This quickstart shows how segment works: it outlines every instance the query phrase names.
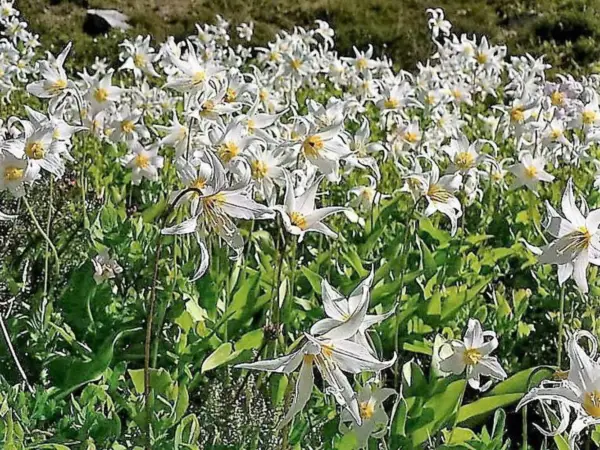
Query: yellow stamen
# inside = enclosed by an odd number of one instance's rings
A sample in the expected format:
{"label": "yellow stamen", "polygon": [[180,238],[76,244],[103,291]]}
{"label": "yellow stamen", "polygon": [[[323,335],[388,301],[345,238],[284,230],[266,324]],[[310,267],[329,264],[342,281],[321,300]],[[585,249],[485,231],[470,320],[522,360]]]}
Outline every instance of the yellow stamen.
{"label": "yellow stamen", "polygon": [[133,121],[129,120],[123,120],[121,124],[121,130],[125,133],[131,133],[134,131],[135,125]]}
{"label": "yellow stamen", "polygon": [[308,224],[306,217],[302,214],[298,212],[292,212],[290,215],[290,220],[292,225],[296,226],[302,230],[304,230],[307,228]]}
{"label": "yellow stamen", "polygon": [[536,178],[539,172],[537,168],[538,167],[532,166],[527,166],[529,167],[525,167],[525,176],[530,179]]}
{"label": "yellow stamen", "polygon": [[261,180],[265,178],[268,172],[268,168],[267,164],[263,161],[257,160],[255,160],[251,162],[251,172],[253,177],[258,180]]}
{"label": "yellow stamen", "polygon": [[463,355],[463,360],[466,365],[475,365],[484,357],[478,349],[473,348],[471,349],[466,349]]}
{"label": "yellow stamen", "polygon": [[141,169],[146,169],[149,167],[150,163],[150,157],[144,154],[140,154],[135,157],[135,158],[134,162],[135,166]]}
{"label": "yellow stamen", "polygon": [[446,203],[454,196],[444,188],[436,184],[432,184],[429,188],[427,194],[431,201],[442,203]]}
{"label": "yellow stamen", "polygon": [[585,125],[589,125],[593,124],[596,120],[598,114],[594,111],[588,110],[584,110],[582,114],[582,121]]}
{"label": "yellow stamen", "polygon": [[134,65],[138,68],[141,68],[145,66],[147,60],[146,59],[145,55],[141,54],[135,54],[133,58]]}
{"label": "yellow stamen", "polygon": [[218,150],[218,154],[222,161],[226,163],[231,161],[235,157],[239,155],[240,149],[236,143],[232,142],[227,142],[221,145],[220,145]]}
{"label": "yellow stamen", "polygon": [[406,141],[412,144],[416,143],[419,139],[419,137],[418,133],[410,131],[406,131],[403,136]]}
{"label": "yellow stamen", "polygon": [[584,399],[583,406],[585,411],[591,416],[595,418],[600,418],[600,391],[596,390],[590,392],[586,392],[584,395]]}
{"label": "yellow stamen", "polygon": [[32,159],[39,160],[44,158],[45,152],[44,148],[41,142],[31,142],[26,145],[25,152],[28,157]]}
{"label": "yellow stamen", "polygon": [[475,157],[470,153],[466,151],[462,151],[457,154],[455,158],[455,165],[460,169],[465,170],[473,167],[475,162]]}
{"label": "yellow stamen", "polygon": [[399,102],[397,99],[393,98],[389,98],[384,101],[384,107],[387,109],[394,109],[398,107],[399,106]]}
{"label": "yellow stamen", "polygon": [[367,402],[361,402],[359,405],[359,409],[361,418],[365,420],[369,420],[374,414],[375,410],[375,407],[374,402],[369,401]]}
{"label": "yellow stamen", "polygon": [[557,106],[562,106],[564,103],[565,97],[564,93],[557,91],[555,91],[551,93],[550,97],[552,105]]}
{"label": "yellow stamen", "polygon": [[306,138],[303,143],[302,146],[303,151],[306,156],[314,158],[318,157],[321,151],[324,147],[324,143],[321,137],[317,135],[313,135]]}
{"label": "yellow stamen", "polygon": [[63,79],[58,79],[52,83],[51,88],[50,86],[50,91],[56,93],[60,92],[66,88],[67,86],[67,81]]}
{"label": "yellow stamen", "polygon": [[206,187],[207,181],[207,180],[201,177],[199,177],[195,179],[191,185],[191,187],[198,189],[203,189]]}
{"label": "yellow stamen", "polygon": [[512,108],[510,113],[511,121],[519,123],[523,122],[525,116],[524,115],[524,108],[520,106],[517,106]]}
{"label": "yellow stamen", "polygon": [[205,81],[206,77],[206,73],[202,70],[198,70],[200,71],[195,72],[193,76],[192,77],[192,81],[193,85],[197,85],[200,84]]}
{"label": "yellow stamen", "polygon": [[103,88],[97,88],[94,92],[93,96],[95,100],[99,103],[103,103],[104,102],[108,99],[108,95],[109,95],[107,90]]}
{"label": "yellow stamen", "polygon": [[10,166],[9,166],[4,169],[4,179],[7,181],[18,181],[22,179],[24,174],[24,169],[16,167]]}
{"label": "yellow stamen", "polygon": [[321,354],[326,358],[330,358],[333,354],[334,349],[334,345],[332,344],[322,344],[321,347]]}

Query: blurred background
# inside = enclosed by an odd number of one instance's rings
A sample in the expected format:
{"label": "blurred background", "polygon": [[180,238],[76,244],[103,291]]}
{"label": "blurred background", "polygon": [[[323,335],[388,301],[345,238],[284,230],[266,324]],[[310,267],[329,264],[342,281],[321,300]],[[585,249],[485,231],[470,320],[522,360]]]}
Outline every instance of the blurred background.
{"label": "blurred background", "polygon": [[393,59],[397,67],[411,70],[419,60],[424,60],[431,51],[426,24],[425,8],[441,6],[454,26],[454,31],[489,36],[494,43],[507,43],[511,55],[529,52],[536,55],[545,54],[556,72],[589,73],[600,72],[600,0],[345,0],[17,0],[16,5],[25,16],[33,30],[41,35],[44,46],[61,45],[73,39],[78,60],[87,59],[98,53],[111,59],[117,56],[116,43],[122,38],[95,39],[84,31],[87,8],[113,8],[128,15],[133,28],[130,34],[150,34],[159,40],[170,34],[180,39],[195,32],[195,23],[214,22],[215,15],[219,14],[234,25],[243,22],[254,21],[255,27],[254,44],[262,44],[272,39],[279,29],[289,29],[296,25],[307,25],[318,19],[328,21],[335,29],[338,48],[342,54],[351,54],[354,45],[362,49],[373,43],[377,54],[385,53]]}

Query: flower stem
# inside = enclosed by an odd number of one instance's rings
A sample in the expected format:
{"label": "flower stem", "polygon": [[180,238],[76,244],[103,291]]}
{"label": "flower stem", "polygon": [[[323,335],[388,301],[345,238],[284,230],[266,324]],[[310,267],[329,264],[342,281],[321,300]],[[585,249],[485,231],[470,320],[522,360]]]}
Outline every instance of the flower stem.
{"label": "flower stem", "polygon": [[[401,266],[400,285],[398,293],[397,302],[398,303],[402,300],[404,285],[404,279],[408,263],[408,255],[409,251],[408,246],[408,239],[411,234],[412,224],[412,218],[420,199],[415,201],[410,210],[408,215],[404,233],[401,254]],[[400,308],[398,304],[395,313],[394,346],[397,357],[399,352],[399,327],[400,329],[399,314]],[[394,385],[397,389],[399,388],[400,378],[399,374],[400,370],[398,357],[394,365]]]}
{"label": "flower stem", "polygon": [[559,314],[558,337],[557,362],[558,369],[560,369],[562,364],[563,341],[564,325],[564,319],[565,297],[565,289],[563,284],[560,289],[560,299]]}
{"label": "flower stem", "polygon": [[[49,248],[48,241],[46,241],[45,249],[44,262],[44,286],[43,297],[47,299],[48,287],[48,283],[49,275],[48,277],[49,267]],[[49,194],[49,201],[47,218],[46,231],[46,235],[50,237],[50,227],[52,218],[53,206],[53,178],[51,175],[50,179]]]}
{"label": "flower stem", "polygon": [[47,244],[50,248],[53,254],[55,261],[56,265],[55,270],[58,275],[60,272],[60,261],[57,250],[35,216],[33,211],[26,197],[24,195],[23,201],[30,216],[32,220],[38,231],[46,241]]}

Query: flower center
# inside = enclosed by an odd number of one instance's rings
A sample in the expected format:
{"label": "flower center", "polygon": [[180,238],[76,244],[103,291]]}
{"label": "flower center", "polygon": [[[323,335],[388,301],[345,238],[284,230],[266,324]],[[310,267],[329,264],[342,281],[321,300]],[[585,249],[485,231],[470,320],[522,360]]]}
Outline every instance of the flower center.
{"label": "flower center", "polygon": [[453,197],[451,193],[444,188],[436,184],[432,184],[429,188],[427,192],[427,196],[434,202],[447,203],[449,199]]}
{"label": "flower center", "polygon": [[316,135],[312,135],[305,139],[302,145],[303,153],[308,157],[314,158],[318,157],[320,152],[324,147],[324,143],[321,137]]}
{"label": "flower center", "polygon": [[600,418],[600,391],[596,390],[590,392],[586,392],[584,395],[584,399],[583,406],[585,411],[591,416],[595,418]]}
{"label": "flower center", "polygon": [[474,348],[470,349],[466,349],[464,353],[463,358],[465,364],[471,366],[475,365],[481,360],[483,356],[479,350]]}
{"label": "flower center", "polygon": [[142,68],[146,63],[146,59],[145,55],[137,53],[137,54],[134,55],[133,61],[135,66],[139,68]]}
{"label": "flower center", "polygon": [[384,101],[384,107],[388,109],[394,109],[398,107],[399,106],[399,102],[397,99],[393,98],[389,98]]}
{"label": "flower center", "polygon": [[230,88],[229,87],[226,91],[225,100],[227,102],[231,102],[235,101],[236,97],[237,97],[237,93],[234,89]]}
{"label": "flower center", "polygon": [[105,102],[108,98],[108,92],[106,89],[102,88],[97,88],[94,92],[93,96],[95,100],[99,103],[101,103]]}
{"label": "flower center", "polygon": [[357,69],[361,70],[361,71],[367,68],[368,66],[368,61],[364,57],[362,58],[358,58],[356,62],[356,65]]}
{"label": "flower center", "polygon": [[518,123],[522,122],[524,119],[524,108],[520,106],[516,106],[518,107],[513,107],[510,113],[511,120]]}
{"label": "flower center", "polygon": [[121,124],[121,128],[123,132],[128,133],[132,133],[135,127],[135,125],[133,121],[129,120],[124,120]]}
{"label": "flower center", "polygon": [[455,163],[457,167],[464,170],[473,167],[473,166],[475,162],[475,158],[471,153],[464,151],[457,153],[456,157],[455,158]]}
{"label": "flower center", "polygon": [[418,135],[416,132],[408,131],[407,131],[403,136],[406,141],[412,144],[418,141]]}
{"label": "flower center", "polygon": [[135,163],[134,161],[135,166],[141,169],[145,169],[149,167],[150,163],[150,157],[144,154],[140,154],[135,157]]}
{"label": "flower center", "polygon": [[9,166],[4,169],[4,177],[6,181],[18,181],[22,179],[24,174],[24,169],[16,167],[10,166]]}
{"label": "flower center", "polygon": [[199,177],[195,179],[191,185],[191,187],[198,189],[204,189],[207,183],[207,182],[204,178],[200,177]]}
{"label": "flower center", "polygon": [[558,91],[554,91],[550,96],[551,101],[552,105],[557,106],[562,106],[564,103],[565,97],[564,93]]}
{"label": "flower center", "polygon": [[45,152],[44,148],[41,142],[31,142],[26,145],[25,152],[28,157],[32,159],[38,160],[44,158]]}
{"label": "flower center", "polygon": [[233,142],[227,142],[219,146],[218,152],[219,156],[223,162],[229,162],[240,153],[239,147]]}
{"label": "flower center", "polygon": [[537,167],[533,166],[527,166],[529,167],[525,167],[525,176],[530,179],[536,178],[538,174],[538,170]]}
{"label": "flower center", "polygon": [[486,64],[488,61],[488,55],[482,52],[478,52],[476,55],[476,59],[479,64]]}
{"label": "flower center", "polygon": [[375,410],[375,406],[372,402],[368,401],[369,402],[361,402],[359,405],[359,409],[361,418],[365,420],[369,420],[374,414]]}
{"label": "flower center", "polygon": [[334,345],[332,344],[323,344],[321,347],[321,353],[325,358],[329,358],[333,355]]}
{"label": "flower center", "polygon": [[202,70],[198,70],[200,71],[195,72],[193,76],[192,77],[192,82],[195,86],[196,85],[200,84],[205,81],[206,77],[206,73]]}
{"label": "flower center", "polygon": [[51,84],[50,92],[51,91],[55,93],[61,92],[63,90],[67,87],[67,81],[63,79],[59,79],[55,81]]}
{"label": "flower center", "polygon": [[290,215],[290,220],[292,225],[296,226],[302,230],[306,229],[308,225],[306,218],[302,213],[296,212],[292,212]]}
{"label": "flower center", "polygon": [[268,170],[268,168],[267,164],[263,161],[258,160],[254,160],[251,164],[251,169],[252,175],[255,179],[260,180],[265,178],[267,174]]}
{"label": "flower center", "polygon": [[301,59],[295,58],[290,61],[290,64],[293,70],[298,71],[301,67],[303,63]]}
{"label": "flower center", "polygon": [[551,132],[551,137],[553,140],[557,140],[558,139],[563,135],[563,131],[559,129],[552,129]]}
{"label": "flower center", "polygon": [[205,208],[209,210],[213,210],[217,207],[224,204],[225,202],[225,195],[221,193],[216,193],[216,194],[209,196],[203,198],[203,203]]}
{"label": "flower center", "polygon": [[582,114],[582,120],[585,125],[590,125],[594,123],[596,119],[597,115],[595,111],[588,110],[584,110]]}

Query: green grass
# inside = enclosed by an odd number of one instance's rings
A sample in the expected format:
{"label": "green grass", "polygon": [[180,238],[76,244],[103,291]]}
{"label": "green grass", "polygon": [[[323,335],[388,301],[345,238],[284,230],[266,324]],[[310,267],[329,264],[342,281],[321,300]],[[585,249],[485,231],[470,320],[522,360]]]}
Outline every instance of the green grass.
{"label": "green grass", "polygon": [[133,26],[132,34],[150,34],[159,41],[171,34],[180,39],[195,32],[195,23],[214,22],[215,15],[220,14],[234,24],[251,20],[255,23],[254,44],[266,43],[280,30],[311,24],[317,19],[327,20],[335,29],[338,50],[343,53],[351,53],[354,45],[363,49],[371,43],[379,54],[384,53],[392,57],[399,68],[411,70],[416,63],[427,58],[431,51],[426,25],[426,7],[442,7],[454,25],[454,31],[489,36],[496,43],[507,43],[510,55],[528,52],[538,55],[547,54],[547,61],[561,71],[582,72],[587,73],[595,70],[595,64],[600,58],[600,50],[596,44],[600,38],[600,0],[439,0],[271,0],[173,0],[166,2],[150,0],[22,0],[16,3],[34,31],[39,33],[45,46],[62,45],[71,40],[75,42],[75,53],[80,62],[92,61],[95,54],[115,58],[119,32],[109,40],[101,39],[95,40],[81,31],[87,8],[115,8],[129,15]]}

